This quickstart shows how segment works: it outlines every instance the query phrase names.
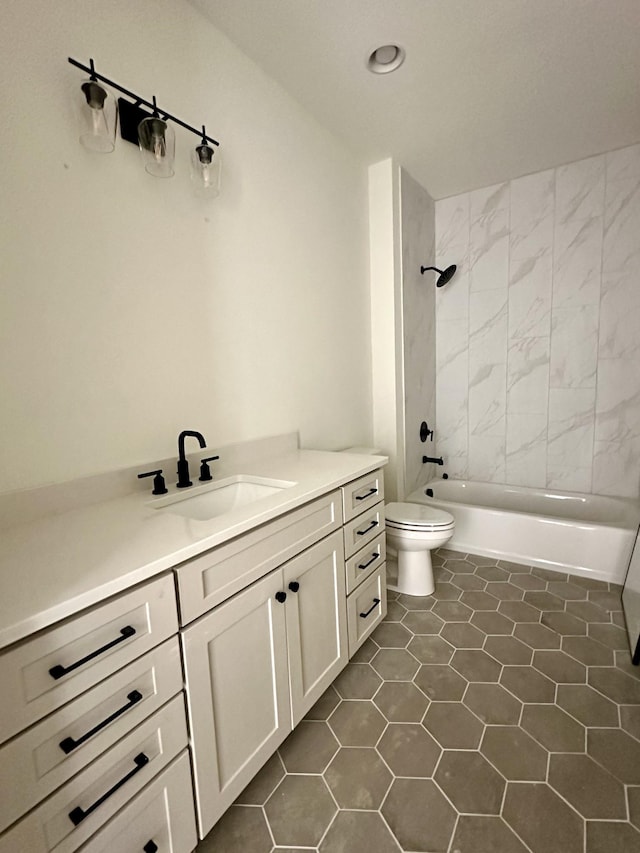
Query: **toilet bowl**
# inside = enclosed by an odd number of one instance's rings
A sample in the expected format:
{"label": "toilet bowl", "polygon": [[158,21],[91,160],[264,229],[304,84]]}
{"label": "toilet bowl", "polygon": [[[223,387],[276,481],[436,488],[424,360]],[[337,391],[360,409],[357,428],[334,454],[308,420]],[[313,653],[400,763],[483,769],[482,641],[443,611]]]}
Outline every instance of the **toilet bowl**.
{"label": "toilet bowl", "polygon": [[388,588],[411,596],[424,596],[431,595],[435,588],[431,556],[431,551],[435,548],[443,546],[453,535],[455,521],[452,515],[442,510],[430,506],[408,503],[390,503],[385,508],[385,522],[388,552],[393,556],[397,555],[398,574],[397,583],[388,583]]}

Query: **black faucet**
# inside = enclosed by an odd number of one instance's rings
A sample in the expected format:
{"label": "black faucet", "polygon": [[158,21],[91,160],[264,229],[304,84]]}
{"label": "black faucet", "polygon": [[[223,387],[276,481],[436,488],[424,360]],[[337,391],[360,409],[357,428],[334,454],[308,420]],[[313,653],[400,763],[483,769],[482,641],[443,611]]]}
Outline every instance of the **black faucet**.
{"label": "black faucet", "polygon": [[438,465],[443,465],[443,458],[441,457],[436,458],[432,457],[424,456],[422,458],[422,462],[425,463],[434,463]]}
{"label": "black faucet", "polygon": [[178,488],[185,488],[193,485],[190,479],[188,462],[185,455],[185,450],[184,446],[186,437],[190,436],[197,439],[202,449],[206,446],[206,442],[202,434],[196,431],[190,430],[185,430],[180,433],[178,439],[178,444],[179,456],[177,464],[177,470],[178,480],[176,484]]}

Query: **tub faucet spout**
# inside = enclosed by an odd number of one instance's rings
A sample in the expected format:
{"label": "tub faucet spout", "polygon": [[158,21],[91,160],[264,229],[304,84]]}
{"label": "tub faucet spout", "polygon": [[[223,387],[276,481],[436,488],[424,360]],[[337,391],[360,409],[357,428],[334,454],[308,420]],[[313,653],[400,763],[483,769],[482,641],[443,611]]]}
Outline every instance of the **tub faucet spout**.
{"label": "tub faucet spout", "polygon": [[188,437],[193,437],[197,439],[201,448],[206,447],[206,441],[201,433],[191,430],[185,430],[180,433],[178,439],[178,444],[179,456],[177,464],[177,470],[178,480],[176,484],[178,488],[185,488],[192,485],[190,478],[188,462],[185,453],[185,439]]}
{"label": "tub faucet spout", "polygon": [[423,465],[425,463],[433,463],[441,466],[444,464],[443,457],[437,457],[439,458],[424,456],[422,458]]}

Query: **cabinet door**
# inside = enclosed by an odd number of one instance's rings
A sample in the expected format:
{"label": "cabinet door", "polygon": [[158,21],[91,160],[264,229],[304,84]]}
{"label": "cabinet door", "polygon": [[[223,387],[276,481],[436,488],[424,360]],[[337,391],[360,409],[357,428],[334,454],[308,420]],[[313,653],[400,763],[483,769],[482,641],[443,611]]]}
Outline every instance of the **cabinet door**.
{"label": "cabinet door", "polygon": [[275,594],[283,590],[282,570],[277,570],[195,622],[182,633],[199,831],[202,839],[291,730],[288,689],[285,614],[285,605],[275,600]]}
{"label": "cabinet door", "polygon": [[341,532],[337,531],[283,566],[286,594],[286,609],[292,720],[294,727],[345,666],[348,660],[344,552]]}

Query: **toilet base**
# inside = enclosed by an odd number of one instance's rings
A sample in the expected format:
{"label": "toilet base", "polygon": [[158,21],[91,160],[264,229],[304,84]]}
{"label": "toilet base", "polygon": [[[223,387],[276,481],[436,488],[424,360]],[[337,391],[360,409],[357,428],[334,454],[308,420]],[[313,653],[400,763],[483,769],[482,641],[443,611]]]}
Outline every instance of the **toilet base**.
{"label": "toilet base", "polygon": [[[431,595],[435,590],[435,583],[430,550],[424,551],[401,551],[397,553],[397,579],[393,579],[392,571],[389,572],[389,578],[387,582],[387,588],[405,595],[422,597]],[[388,558],[388,563],[392,562]]]}

